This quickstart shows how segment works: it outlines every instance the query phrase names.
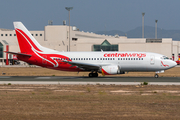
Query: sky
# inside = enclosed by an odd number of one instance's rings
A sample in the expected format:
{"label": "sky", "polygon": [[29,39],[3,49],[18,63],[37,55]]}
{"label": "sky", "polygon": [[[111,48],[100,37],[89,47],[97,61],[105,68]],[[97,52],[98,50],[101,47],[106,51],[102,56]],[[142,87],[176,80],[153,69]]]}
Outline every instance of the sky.
{"label": "sky", "polygon": [[169,30],[180,30],[180,0],[0,0],[0,28],[13,29],[13,21],[20,21],[30,30],[44,30],[44,26],[48,25],[48,20],[53,20],[53,25],[62,25],[64,20],[66,20],[68,25],[68,12],[64,7],[73,7],[73,10],[70,11],[70,18],[71,26],[75,26],[80,29],[80,31],[90,32],[105,31],[116,30],[120,30],[124,32],[134,29],[137,27],[142,26],[142,12],[145,12],[144,20],[144,24],[148,26],[155,26],[155,20],[158,20],[158,28]]}

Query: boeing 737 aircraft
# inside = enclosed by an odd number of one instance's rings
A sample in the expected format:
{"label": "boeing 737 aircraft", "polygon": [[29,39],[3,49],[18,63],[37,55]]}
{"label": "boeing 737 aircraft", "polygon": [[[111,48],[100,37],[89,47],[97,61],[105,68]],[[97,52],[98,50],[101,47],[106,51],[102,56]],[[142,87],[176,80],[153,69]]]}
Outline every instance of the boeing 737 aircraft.
{"label": "boeing 737 aircraft", "polygon": [[165,69],[166,70],[171,68],[177,65],[176,63],[165,56],[160,54],[147,52],[116,52],[112,51],[106,52],[108,51],[94,52],[61,52],[44,47],[40,45],[26,28],[21,22],[14,22],[15,31],[17,36],[18,41],[20,50],[20,53],[11,52],[7,52],[7,53],[14,54],[16,55],[18,59],[26,62],[32,64],[52,69],[66,71],[75,71],[80,72],[85,71],[89,71],[89,77],[98,77],[98,73],[102,73],[103,75],[124,74],[126,73],[124,72],[143,71],[153,71],[157,74],[155,74],[156,79],[158,77],[158,73],[163,73]]}

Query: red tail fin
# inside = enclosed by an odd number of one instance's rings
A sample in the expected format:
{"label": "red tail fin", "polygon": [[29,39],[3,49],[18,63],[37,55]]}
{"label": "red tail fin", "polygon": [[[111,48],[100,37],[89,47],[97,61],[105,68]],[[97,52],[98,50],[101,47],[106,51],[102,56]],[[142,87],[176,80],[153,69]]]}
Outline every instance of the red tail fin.
{"label": "red tail fin", "polygon": [[35,39],[31,34],[21,22],[14,22],[14,25],[18,41],[21,53],[25,53],[28,54],[32,53],[32,50],[36,50],[42,52],[42,48],[43,48]]}

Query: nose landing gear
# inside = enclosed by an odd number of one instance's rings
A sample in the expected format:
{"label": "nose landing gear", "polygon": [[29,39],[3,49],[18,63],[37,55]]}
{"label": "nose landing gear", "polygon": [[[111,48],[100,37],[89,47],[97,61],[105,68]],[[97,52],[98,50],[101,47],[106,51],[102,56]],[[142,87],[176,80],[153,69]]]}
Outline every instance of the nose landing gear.
{"label": "nose landing gear", "polygon": [[160,76],[157,74],[156,73],[154,77],[157,78]]}

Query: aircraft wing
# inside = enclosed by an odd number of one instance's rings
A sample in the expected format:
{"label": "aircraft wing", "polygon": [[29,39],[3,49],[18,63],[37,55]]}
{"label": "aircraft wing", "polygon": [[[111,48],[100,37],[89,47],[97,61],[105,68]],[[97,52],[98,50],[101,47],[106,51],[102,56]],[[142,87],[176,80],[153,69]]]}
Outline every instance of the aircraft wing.
{"label": "aircraft wing", "polygon": [[66,61],[62,61],[68,63],[73,66],[70,67],[74,67],[75,66],[81,69],[89,71],[90,70],[99,70],[100,66],[99,65],[84,63],[76,62]]}

